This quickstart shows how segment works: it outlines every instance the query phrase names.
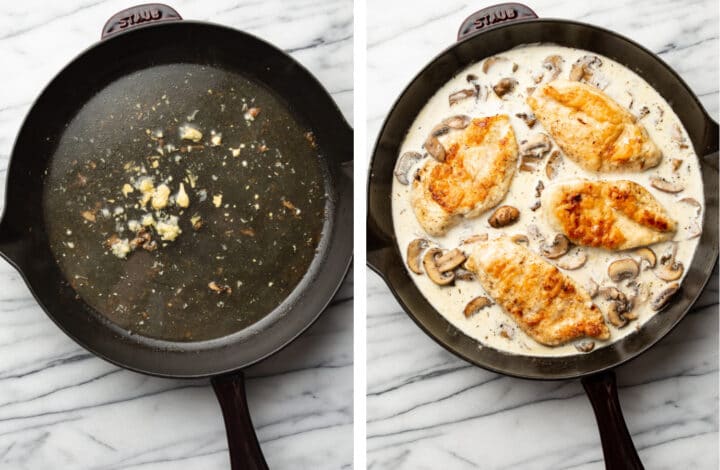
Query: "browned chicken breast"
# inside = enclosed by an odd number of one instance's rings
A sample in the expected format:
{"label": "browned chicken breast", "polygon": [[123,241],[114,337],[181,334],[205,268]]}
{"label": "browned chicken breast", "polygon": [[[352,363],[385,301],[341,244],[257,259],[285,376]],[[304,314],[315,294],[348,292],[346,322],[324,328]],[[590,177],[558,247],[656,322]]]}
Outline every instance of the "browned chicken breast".
{"label": "browned chicken breast", "polygon": [[513,242],[505,236],[497,239],[474,243],[467,248],[469,257],[465,264],[466,268],[474,273],[488,295],[533,339],[548,346],[555,346],[584,337],[609,339],[609,332],[601,311],[592,301],[588,293],[556,267],[528,249]]}
{"label": "browned chicken breast", "polygon": [[542,196],[542,204],[545,216],[552,228],[564,234],[574,243],[580,245],[606,248],[610,250],[620,250],[647,245],[672,239],[677,224],[648,190],[635,182],[624,180],[596,182],[577,180],[556,184],[545,190]]}
{"label": "browned chicken breast", "polygon": [[541,86],[526,100],[542,124],[566,155],[586,170],[609,172],[638,171],[657,166],[660,162],[662,156],[660,150],[652,141],[644,128],[638,123],[633,115],[596,87],[581,82],[562,80],[555,80]]}
{"label": "browned chicken breast", "polygon": [[518,149],[514,133],[507,115],[498,115],[490,117],[473,119],[463,131],[451,132],[443,141],[446,151],[445,162],[430,160],[421,168],[413,182],[411,201],[416,217],[426,232],[432,235],[441,235],[464,218],[475,218],[496,205],[505,197],[514,174],[517,161]]}

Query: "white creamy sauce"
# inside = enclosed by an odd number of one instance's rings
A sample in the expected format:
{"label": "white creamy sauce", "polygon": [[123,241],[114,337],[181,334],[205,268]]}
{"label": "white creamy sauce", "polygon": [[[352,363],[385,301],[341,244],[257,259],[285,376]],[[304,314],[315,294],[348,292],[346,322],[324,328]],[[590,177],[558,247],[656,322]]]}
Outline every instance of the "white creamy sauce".
{"label": "white creamy sauce", "polygon": [[[541,66],[545,58],[556,53],[565,60],[559,78],[567,78],[573,63],[585,54],[596,55],[603,61],[599,69],[607,82],[604,92],[635,115],[646,105],[650,113],[639,120],[663,154],[660,166],[641,172],[597,173],[585,171],[564,155],[558,176],[549,181],[545,173],[546,156],[532,172],[516,171],[508,193],[500,205],[510,205],[520,209],[520,217],[516,223],[500,229],[491,228],[487,221],[493,210],[455,226],[442,237],[430,237],[418,223],[411,205],[411,185],[402,185],[394,178],[392,193],[392,214],[399,248],[405,258],[408,244],[416,238],[425,238],[444,249],[458,247],[462,240],[474,234],[487,233],[491,239],[503,234],[524,233],[530,237],[530,249],[539,253],[539,242],[529,236],[528,226],[534,224],[549,241],[555,234],[543,218],[543,207],[533,212],[530,208],[536,200],[535,189],[540,180],[546,188],[561,181],[581,178],[591,180],[632,180],[647,188],[679,225],[673,241],[651,245],[659,260],[677,242],[677,259],[688,270],[699,239],[690,237],[696,209],[679,199],[693,197],[704,206],[703,187],[698,160],[682,123],[665,100],[644,80],[626,67],[605,57],[587,51],[545,44],[523,46],[500,54],[509,60],[495,64],[484,74],[481,62],[468,67],[451,80],[434,95],[415,119],[403,143],[398,157],[409,150],[424,153],[422,145],[433,127],[449,116],[464,114],[474,118],[502,114],[509,115],[518,144],[532,135],[545,131],[538,121],[531,130],[515,113],[532,113],[526,102],[527,88],[538,86],[531,76],[545,73],[542,83],[549,81],[551,74]],[[479,342],[479,347],[490,347],[511,353],[539,356],[558,356],[580,354],[572,342],[555,348],[539,344],[527,335],[495,304],[466,319],[462,311],[469,300],[482,295],[489,297],[477,281],[456,281],[454,285],[442,287],[436,285],[427,276],[410,273],[415,283],[434,308],[456,327]],[[589,259],[582,269],[562,272],[584,286],[592,279],[602,286],[615,286],[627,295],[633,293],[626,280],[615,284],[608,278],[607,267],[614,260],[629,257],[639,260],[630,250],[614,252],[596,248],[583,247]],[[595,349],[608,345],[637,330],[656,313],[648,301],[636,303],[634,310],[640,317],[617,329],[608,322],[612,337],[607,341],[595,341]],[[465,78],[473,73],[482,88],[479,99],[472,97],[450,106],[447,97],[458,90],[472,88]],[[652,270],[646,269],[634,280],[646,288],[651,299],[670,284],[657,278]],[[685,189],[677,194],[669,194],[651,187],[650,180],[654,175],[682,185]],[[512,77],[519,81],[513,92],[498,99],[491,87],[504,77]],[[687,146],[684,150],[673,140],[674,126],[678,126]],[[606,316],[608,302],[599,295],[594,300]],[[409,171],[409,180],[426,160],[422,159]],[[682,166],[674,173],[672,159],[683,159]],[[510,338],[500,334],[501,328],[510,333]],[[512,62],[519,65],[512,73]],[[554,264],[559,260],[547,260]]]}

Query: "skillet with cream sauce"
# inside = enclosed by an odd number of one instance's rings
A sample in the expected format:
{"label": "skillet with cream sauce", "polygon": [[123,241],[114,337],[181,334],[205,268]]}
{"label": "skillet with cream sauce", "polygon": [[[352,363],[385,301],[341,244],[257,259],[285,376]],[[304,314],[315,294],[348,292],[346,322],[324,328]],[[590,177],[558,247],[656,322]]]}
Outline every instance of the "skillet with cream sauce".
{"label": "skillet with cream sauce", "polygon": [[[537,253],[543,237],[550,241],[555,235],[538,207],[541,191],[558,182],[579,179],[595,181],[630,180],[639,183],[653,195],[679,225],[673,240],[649,246],[657,258],[657,267],[651,270],[634,250],[616,251],[583,247],[588,260],[579,269],[560,270],[583,286],[615,287],[628,296],[636,296],[632,313],[638,317],[617,328],[607,321],[611,334],[608,341],[594,340],[594,349],[606,346],[636,331],[657,312],[651,305],[654,298],[673,283],[657,278],[660,259],[664,254],[675,252],[675,262],[689,268],[698,243],[704,207],[703,187],[698,160],[682,123],[667,102],[644,80],[626,67],[605,57],[587,51],[548,44],[522,46],[500,54],[505,60],[485,60],[467,67],[446,84],[432,97],[413,122],[397,157],[409,152],[418,152],[425,157],[413,164],[406,173],[409,181],[428,156],[422,145],[434,127],[449,116],[466,115],[472,118],[505,114],[509,115],[518,144],[540,133],[547,133],[539,122],[527,125],[532,112],[525,101],[531,88],[551,80],[555,70],[542,64],[548,56],[559,55],[563,60],[558,77],[568,79],[572,65],[585,56],[596,56],[601,62],[588,82],[597,87],[637,117],[663,155],[660,165],[642,172],[600,173],[586,171],[560,152],[559,164],[546,170],[550,153],[537,163],[519,164],[507,195],[498,206],[509,205],[520,210],[517,222],[501,228],[492,228],[489,222],[493,208],[477,218],[464,220],[441,236],[431,237],[421,227],[411,206],[411,186],[394,179],[392,191],[392,210],[395,233],[400,251],[407,263],[407,247],[414,239],[425,238],[433,245],[447,250],[458,247],[464,239],[477,234],[487,234],[491,237],[520,234],[528,236],[530,249]],[[577,342],[554,347],[545,346],[530,339],[495,303],[467,318],[463,312],[468,303],[477,296],[488,296],[476,280],[457,280],[450,286],[438,286],[425,275],[411,274],[419,289],[436,310],[461,331],[486,346],[510,353],[539,356],[560,356],[578,354]],[[636,279],[614,282],[609,278],[608,267],[613,261],[629,258],[641,263]],[[651,178],[661,177],[684,189],[676,193],[666,192],[651,186]],[[504,78],[517,80],[513,90],[499,98],[492,88]],[[449,96],[459,91],[473,89],[476,96],[462,97],[451,106]],[[598,294],[593,300],[606,315],[611,301]],[[547,261],[556,265],[570,262],[577,248],[573,248],[567,256]],[[689,203],[690,198],[700,203],[699,208]],[[684,269],[682,276],[673,282],[681,283],[685,275]]]}

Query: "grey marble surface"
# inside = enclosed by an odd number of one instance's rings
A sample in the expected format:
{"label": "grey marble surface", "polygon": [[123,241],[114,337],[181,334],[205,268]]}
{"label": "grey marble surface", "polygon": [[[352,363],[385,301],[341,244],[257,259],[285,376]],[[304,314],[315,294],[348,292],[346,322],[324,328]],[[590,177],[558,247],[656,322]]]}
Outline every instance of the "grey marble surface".
{"label": "grey marble surface", "polygon": [[[154,378],[124,371],[88,354],[64,335],[44,314],[37,305],[17,272],[8,264],[0,260],[0,469],[225,469],[230,465],[221,413],[207,381],[179,381]],[[352,279],[348,279],[332,304],[311,329],[279,354],[249,369],[248,401],[270,468],[301,469],[335,469],[352,467]],[[0,3],[0,54],[3,72],[0,76],[0,194],[4,194],[6,169],[14,138],[33,99],[65,63],[98,40],[101,27],[110,15],[133,4],[127,1],[74,0],[59,2],[32,0]],[[352,116],[352,2],[345,0],[320,2],[308,1],[184,1],[169,1],[186,19],[206,20],[248,31],[281,47],[306,66],[332,94],[349,120]]]}
{"label": "grey marble surface", "polygon": [[[451,355],[422,332],[400,308],[380,278],[371,273],[368,277],[368,377],[367,425],[368,467],[374,469],[519,469],[604,469],[593,412],[578,381],[530,382],[497,375],[472,366]],[[628,426],[647,469],[718,469],[718,283],[717,270],[699,302],[677,329],[649,352],[617,370],[620,397]],[[542,17],[570,18],[612,29],[643,44],[671,65],[690,85],[711,115],[718,118],[718,2],[622,1],[587,2],[546,0],[527,2]],[[371,149],[386,113],[403,88],[430,59],[452,43],[463,18],[491,2],[415,1],[412,8],[401,2],[368,1],[368,145]]]}

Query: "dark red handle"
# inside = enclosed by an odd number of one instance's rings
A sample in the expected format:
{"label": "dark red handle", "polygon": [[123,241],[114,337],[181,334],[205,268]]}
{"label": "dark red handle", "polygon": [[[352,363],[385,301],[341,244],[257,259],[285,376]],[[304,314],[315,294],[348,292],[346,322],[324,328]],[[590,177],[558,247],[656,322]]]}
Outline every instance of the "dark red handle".
{"label": "dark red handle", "polygon": [[232,470],[269,470],[262,453],[251,419],[246,398],[244,375],[242,371],[212,378],[211,382],[222,410],[225,423]]}
{"label": "dark red handle", "polygon": [[530,8],[525,5],[518,3],[503,3],[479,10],[466,18],[460,26],[456,40],[460,41],[478,33],[492,28],[503,23],[521,20],[538,18],[537,14]]}
{"label": "dark red handle", "polygon": [[598,426],[607,470],[640,470],[644,469],[625,423],[619,401],[615,374],[611,371],[607,371],[583,378],[582,383],[593,408]]}
{"label": "dark red handle", "polygon": [[115,34],[149,23],[182,20],[182,17],[171,7],[167,5],[158,3],[152,3],[148,4],[138,5],[121,11],[112,16],[105,24],[102,31],[101,38],[104,39],[109,36]]}

